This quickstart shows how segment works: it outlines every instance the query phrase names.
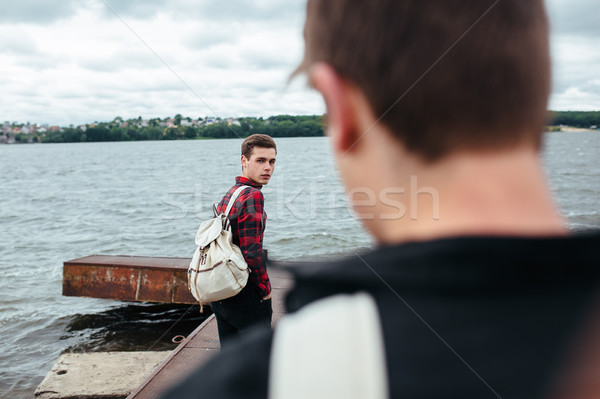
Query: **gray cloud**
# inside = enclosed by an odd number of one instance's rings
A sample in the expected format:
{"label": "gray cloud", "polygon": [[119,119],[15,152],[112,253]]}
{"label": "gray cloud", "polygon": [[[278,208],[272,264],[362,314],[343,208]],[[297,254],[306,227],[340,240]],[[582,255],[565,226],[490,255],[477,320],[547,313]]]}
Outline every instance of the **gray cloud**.
{"label": "gray cloud", "polygon": [[600,37],[600,20],[597,0],[547,0],[549,15],[553,34],[562,36],[567,35],[575,35]]}
{"label": "gray cloud", "polygon": [[173,0],[169,2],[167,11],[179,17],[186,18],[196,18],[233,23],[240,20],[267,21],[279,21],[283,23],[288,23],[291,18],[298,18],[298,10],[303,8],[304,0],[264,0],[259,2],[254,0],[233,0],[221,1],[207,0],[203,1],[181,0]]}
{"label": "gray cloud", "polygon": [[590,92],[598,96],[600,96],[600,77],[599,79],[593,81],[587,82],[589,83],[585,86],[588,90]]}
{"label": "gray cloud", "polygon": [[[96,0],[104,4],[104,17],[113,17],[116,13],[119,17],[126,18],[145,19],[150,18],[160,13],[172,15],[178,19],[188,20],[209,21],[232,24],[239,20],[270,21],[287,20],[294,17],[298,17],[298,8],[303,6],[305,0],[265,0],[261,1],[251,0],[229,0],[225,1],[205,0],[106,0]],[[228,28],[224,24],[224,29]]]}
{"label": "gray cloud", "polygon": [[132,49],[119,48],[115,52],[107,53],[105,52],[96,54],[93,56],[79,59],[77,63],[81,67],[92,71],[103,72],[117,72],[124,69],[134,69],[147,71],[151,69],[162,68],[163,66],[157,58],[143,47]]}
{"label": "gray cloud", "polygon": [[0,53],[23,54],[29,54],[36,53],[38,49],[36,44],[32,37],[25,31],[21,29],[2,29],[0,32]]}
{"label": "gray cloud", "polygon": [[237,47],[229,44],[222,44],[218,45],[214,45],[202,50],[189,55],[188,69],[200,73],[204,73],[230,70],[238,68],[243,65],[243,61],[241,58]]}
{"label": "gray cloud", "polygon": [[23,22],[46,23],[72,16],[77,11],[77,2],[74,0],[5,0],[0,3],[0,22]]}
{"label": "gray cloud", "polygon": [[183,43],[191,49],[207,49],[222,44],[233,44],[237,42],[239,37],[237,33],[232,29],[209,21],[199,23],[199,26],[197,30],[183,39]]}
{"label": "gray cloud", "polygon": [[286,51],[286,45],[267,47],[258,45],[257,48],[244,48],[240,50],[240,55],[248,65],[260,70],[279,69],[287,69],[291,74],[291,70],[300,59],[300,56],[295,56],[293,51]]}
{"label": "gray cloud", "polygon": [[158,13],[169,8],[170,0],[97,0],[103,4],[103,12],[104,16],[113,18],[115,13],[120,17],[133,17],[139,19],[146,19],[154,16]]}

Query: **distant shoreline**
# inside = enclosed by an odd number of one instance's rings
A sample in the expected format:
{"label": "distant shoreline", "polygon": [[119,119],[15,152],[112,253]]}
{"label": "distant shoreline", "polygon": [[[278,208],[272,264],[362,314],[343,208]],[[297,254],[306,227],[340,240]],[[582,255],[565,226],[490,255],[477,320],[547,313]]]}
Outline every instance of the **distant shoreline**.
{"label": "distant shoreline", "polygon": [[175,117],[144,119],[140,117],[128,120],[118,117],[109,122],[97,122],[84,125],[64,127],[32,124],[18,124],[6,122],[0,126],[0,144],[27,143],[106,142],[133,141],[175,140],[203,139],[208,138],[244,138],[252,134],[260,133],[275,137],[305,137],[324,136],[323,115],[279,115],[270,117],[266,119],[250,117],[230,118],[225,119],[208,117],[194,119],[177,114]]}
{"label": "distant shoreline", "polygon": [[[210,140],[214,140],[238,138],[243,138],[243,136],[237,137],[206,137],[198,136],[193,138],[188,138],[182,137],[166,139],[154,139],[132,140],[110,140],[84,141],[88,143],[114,142],[151,141],[165,141]],[[570,133],[593,132],[600,132],[600,129],[596,128],[583,128],[560,125],[551,125],[546,127],[545,133]],[[0,137],[0,145],[4,144],[8,145],[13,144],[49,144],[72,143],[78,143],[82,141],[66,141],[62,142],[44,141],[40,141],[33,139],[33,138],[27,141],[18,141],[5,137]],[[283,137],[323,137],[324,135],[303,136],[301,135],[291,135]],[[281,138],[281,136],[274,136],[274,138]]]}
{"label": "distant shoreline", "polygon": [[557,126],[560,130],[558,131],[563,132],[571,133],[574,132],[595,132],[600,131],[599,129],[583,128],[574,127],[568,126]]}
{"label": "distant shoreline", "polygon": [[[9,131],[0,132],[0,144],[17,144],[99,142],[143,141],[165,141],[198,140],[244,138],[253,133],[263,133],[275,138],[286,137],[314,137],[325,136],[323,116],[276,116],[266,120],[250,118],[233,123],[224,121],[212,122],[203,126],[178,124],[154,126],[128,126],[128,121],[115,122],[66,128],[56,127],[47,132],[23,133],[13,134]],[[544,132],[578,133],[583,132],[600,132],[599,128],[595,124],[588,127],[580,127],[563,124],[545,126]]]}

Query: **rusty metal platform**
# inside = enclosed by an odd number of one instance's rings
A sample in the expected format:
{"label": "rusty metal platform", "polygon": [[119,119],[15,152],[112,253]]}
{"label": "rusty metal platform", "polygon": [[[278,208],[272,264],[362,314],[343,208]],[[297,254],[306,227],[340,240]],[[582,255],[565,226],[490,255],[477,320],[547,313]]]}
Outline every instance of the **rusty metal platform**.
{"label": "rusty metal platform", "polygon": [[[129,395],[127,399],[153,399],[157,398],[176,382],[184,378],[218,351],[220,347],[219,343],[216,320],[213,314],[195,330],[174,350],[138,388]],[[270,270],[269,275],[272,283],[273,313],[273,325],[275,325],[285,313],[285,309],[283,301],[285,294],[292,284],[292,280],[283,270]]]}
{"label": "rusty metal platform", "polygon": [[198,303],[189,292],[187,285],[187,269],[191,258],[142,257],[138,256],[125,256],[91,255],[85,257],[67,261],[63,265],[63,295],[132,301],[186,304]]}

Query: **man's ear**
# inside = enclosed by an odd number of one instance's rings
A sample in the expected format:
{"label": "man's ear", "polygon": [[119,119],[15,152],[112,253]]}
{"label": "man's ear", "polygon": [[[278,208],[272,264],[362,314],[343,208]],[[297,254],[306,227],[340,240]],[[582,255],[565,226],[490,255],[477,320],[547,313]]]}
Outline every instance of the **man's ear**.
{"label": "man's ear", "polygon": [[241,157],[241,163],[243,170],[246,166],[247,168],[247,162],[248,162],[247,158],[243,155]]}
{"label": "man's ear", "polygon": [[327,133],[332,139],[335,150],[339,152],[345,152],[350,150],[354,145],[358,137],[357,132],[357,117],[353,95],[355,95],[354,91],[349,83],[341,77],[335,69],[326,63],[319,62],[315,64],[310,68],[309,75],[311,84],[316,90],[320,92],[325,102],[327,113]]}

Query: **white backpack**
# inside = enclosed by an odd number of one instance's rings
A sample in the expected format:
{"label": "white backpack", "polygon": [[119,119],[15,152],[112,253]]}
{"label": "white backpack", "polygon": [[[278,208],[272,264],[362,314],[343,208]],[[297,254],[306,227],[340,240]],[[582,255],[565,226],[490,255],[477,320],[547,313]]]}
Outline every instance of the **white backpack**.
{"label": "white backpack", "polygon": [[352,295],[339,295],[327,298],[308,305],[296,313],[283,317],[275,330],[271,352],[269,372],[269,399],[366,399],[388,399],[389,395],[384,343],[379,313],[375,300],[369,295],[363,292]]}
{"label": "white backpack", "polygon": [[203,312],[203,303],[207,303],[222,300],[236,295],[246,286],[249,275],[248,266],[239,247],[232,242],[232,236],[231,227],[228,221],[228,216],[237,198],[242,191],[250,186],[241,186],[232,194],[225,212],[218,215],[214,218],[203,222],[198,229],[195,240],[197,247],[188,269],[188,287],[195,298],[201,304],[200,312]]}

